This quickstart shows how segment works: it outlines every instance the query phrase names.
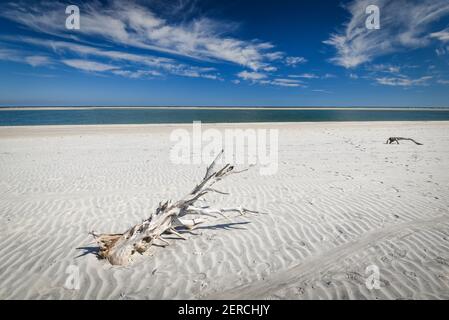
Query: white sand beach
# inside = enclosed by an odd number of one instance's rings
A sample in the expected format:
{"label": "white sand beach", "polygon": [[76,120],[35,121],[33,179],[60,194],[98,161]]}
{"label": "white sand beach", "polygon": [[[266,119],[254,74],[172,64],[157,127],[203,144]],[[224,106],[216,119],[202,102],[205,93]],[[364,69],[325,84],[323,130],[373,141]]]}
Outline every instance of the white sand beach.
{"label": "white sand beach", "polygon": [[[219,189],[231,194],[207,196],[209,201],[224,206],[240,205],[267,213],[211,220],[194,231],[196,235],[185,233],[187,240],[169,239],[170,245],[138,258],[134,263],[124,267],[110,265],[107,261],[98,259],[88,245],[93,240],[88,231],[119,233],[148,217],[160,201],[179,198],[190,191],[204,175],[205,165],[175,165],[169,161],[170,133],[177,128],[191,129],[191,125],[64,126],[0,127],[0,299],[314,299],[449,299],[449,122],[354,122],[350,123],[311,123],[202,125],[206,128],[279,128],[279,171],[273,176],[261,176],[256,167],[220,182]],[[380,288],[370,290],[366,285],[366,267],[377,265],[380,273]],[[79,288],[67,288],[65,284],[74,265],[79,271]],[[386,145],[385,140],[391,136],[411,137],[422,143],[403,142],[399,145]]]}

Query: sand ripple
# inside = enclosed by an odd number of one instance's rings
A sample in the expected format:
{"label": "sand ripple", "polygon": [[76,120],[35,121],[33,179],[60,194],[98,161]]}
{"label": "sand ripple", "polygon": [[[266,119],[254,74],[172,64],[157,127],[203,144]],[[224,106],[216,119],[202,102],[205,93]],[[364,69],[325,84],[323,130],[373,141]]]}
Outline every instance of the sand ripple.
{"label": "sand ripple", "polygon": [[[447,171],[449,155],[449,124],[437,123],[316,124],[276,125],[280,130],[279,172],[275,176],[260,177],[257,168],[244,174],[234,176],[222,183],[220,189],[231,193],[232,197],[220,196],[209,198],[213,202],[224,207],[239,204],[264,211],[269,214],[233,218],[232,223],[224,219],[207,224],[195,231],[196,235],[186,234],[188,241],[169,240],[172,244],[165,249],[157,248],[149,255],[141,256],[132,267],[115,267],[97,259],[89,247],[88,231],[120,232],[144,218],[164,199],[175,199],[186,193],[203,173],[204,165],[179,166],[168,161],[169,134],[173,128],[161,126],[140,126],[124,128],[79,127],[60,129],[30,128],[21,133],[20,128],[0,128],[0,299],[162,299],[185,298],[344,299],[449,299],[449,175]],[[406,145],[384,146],[384,138],[392,135],[415,136],[417,131],[425,146]],[[368,265],[377,265],[380,271],[380,290],[369,290],[365,284],[367,277],[365,270]],[[72,289],[65,287],[71,265],[79,269],[80,289]]]}

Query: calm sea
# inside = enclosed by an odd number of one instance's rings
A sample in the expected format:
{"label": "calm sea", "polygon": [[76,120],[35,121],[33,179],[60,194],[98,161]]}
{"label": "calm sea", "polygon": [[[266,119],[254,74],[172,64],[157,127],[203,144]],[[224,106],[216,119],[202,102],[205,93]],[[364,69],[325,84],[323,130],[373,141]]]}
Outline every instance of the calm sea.
{"label": "calm sea", "polygon": [[234,109],[220,109],[216,110],[206,109],[178,109],[120,108],[86,108],[63,110],[59,109],[47,110],[32,110],[28,109],[18,110],[0,109],[0,126],[41,125],[62,125],[125,124],[152,124],[175,123],[190,123],[194,121],[201,121],[205,123],[250,122],[309,122],[332,121],[434,121],[449,120],[449,109],[443,110],[439,109],[419,110],[402,109],[392,110],[330,110],[326,109],[302,110],[276,110],[259,108],[250,110]]}

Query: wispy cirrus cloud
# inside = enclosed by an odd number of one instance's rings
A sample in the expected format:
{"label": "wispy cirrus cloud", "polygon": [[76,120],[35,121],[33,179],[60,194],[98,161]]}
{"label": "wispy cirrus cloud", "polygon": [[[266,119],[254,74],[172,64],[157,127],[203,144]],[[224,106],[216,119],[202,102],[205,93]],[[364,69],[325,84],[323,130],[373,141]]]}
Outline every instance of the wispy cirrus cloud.
{"label": "wispy cirrus cloud", "polygon": [[[42,39],[27,37],[15,37],[14,39],[5,38],[11,41],[27,44],[52,50],[56,54],[63,56],[67,53],[75,54],[83,58],[87,57],[94,58],[100,58],[107,59],[110,64],[115,64],[116,69],[123,68],[129,69],[121,72],[114,72],[115,75],[128,76],[132,78],[140,78],[147,75],[156,76],[161,76],[162,72],[180,76],[204,78],[216,80],[220,78],[215,68],[191,66],[186,64],[180,63],[173,59],[144,54],[135,54],[126,52],[95,47],[89,45],[57,40]],[[148,70],[148,68],[159,69],[159,71],[153,70]],[[147,70],[134,70],[145,68]],[[126,63],[129,65],[122,65]]]}
{"label": "wispy cirrus cloud", "polygon": [[429,80],[430,80],[434,77],[430,76],[426,76],[415,79],[412,79],[404,76],[402,77],[384,77],[376,78],[375,80],[380,84],[390,86],[398,86],[405,87],[416,86],[420,86],[427,85]]}
{"label": "wispy cirrus cloud", "polygon": [[252,81],[259,80],[267,78],[267,75],[263,74],[263,73],[247,71],[246,70],[237,74],[238,77],[244,80],[248,80]]}
{"label": "wispy cirrus cloud", "polygon": [[110,71],[113,70],[118,69],[118,67],[111,65],[97,62],[93,61],[78,59],[66,59],[61,61],[68,66],[85,71],[98,72]]}
{"label": "wispy cirrus cloud", "polygon": [[16,60],[18,54],[21,54],[17,51],[12,49],[6,48],[0,48],[0,60],[5,60],[7,61],[12,60],[12,61]]}
{"label": "wispy cirrus cloud", "polygon": [[368,71],[377,72],[387,73],[396,74],[400,72],[401,71],[401,67],[396,65],[386,64],[373,64],[375,65],[370,65],[366,68]]}
{"label": "wispy cirrus cloud", "polygon": [[326,73],[323,75],[321,75],[313,73],[303,73],[301,74],[291,74],[287,76],[290,78],[295,78],[311,80],[312,79],[327,79],[336,78],[336,75],[328,73]]}
{"label": "wispy cirrus cloud", "polygon": [[162,76],[162,74],[156,71],[150,70],[151,71],[145,70],[138,70],[134,71],[124,70],[113,70],[112,73],[123,77],[129,77],[127,78],[137,79],[145,77],[145,78],[150,77],[157,77]]}
{"label": "wispy cirrus cloud", "polygon": [[[434,66],[429,66],[426,70],[426,74],[422,76],[416,75],[420,73],[417,65],[407,65],[379,64],[372,64],[366,66],[365,70],[370,72],[366,75],[362,77],[365,79],[374,80],[375,83],[387,86],[403,87],[424,86],[429,85],[430,81],[436,77],[434,76],[439,74],[431,71]],[[409,75],[411,70],[413,75]]]}
{"label": "wispy cirrus cloud", "polygon": [[431,33],[430,36],[430,37],[435,38],[443,42],[448,42],[449,40],[449,27],[445,29],[440,31]]}
{"label": "wispy cirrus cloud", "polygon": [[52,65],[52,59],[46,56],[36,55],[29,54],[16,49],[4,48],[0,48],[0,60],[7,61],[22,63],[30,65],[34,67]]}
{"label": "wispy cirrus cloud", "polygon": [[289,66],[295,67],[300,64],[306,63],[307,61],[308,60],[303,57],[298,57],[290,56],[285,58],[285,64]]}
{"label": "wispy cirrus cloud", "polygon": [[[433,23],[445,16],[449,16],[449,2],[445,0],[356,0],[344,7],[349,11],[351,18],[344,26],[342,32],[334,33],[324,43],[333,46],[336,50],[336,54],[330,61],[336,64],[348,68],[354,68],[360,65],[373,60],[378,57],[403,50],[428,46],[433,38],[446,39],[445,31],[438,33],[432,33]],[[366,15],[365,10],[367,6],[375,4],[380,8],[381,20],[380,30],[368,30],[365,26]]]}
{"label": "wispy cirrus cloud", "polygon": [[275,79],[266,81],[262,81],[262,84],[267,84],[284,87],[300,87],[305,88],[306,86],[302,81],[298,80],[281,78],[277,78]]}
{"label": "wispy cirrus cloud", "polygon": [[114,43],[163,53],[192,58],[204,61],[217,61],[233,63],[250,69],[254,71],[269,67],[271,61],[278,59],[284,54],[273,50],[275,46],[270,43],[256,40],[243,40],[228,35],[236,28],[231,24],[203,17],[199,17],[188,22],[172,23],[158,15],[149,8],[132,1],[120,1],[114,0],[102,5],[98,2],[86,3],[81,5],[83,11],[82,16],[81,29],[74,33],[68,34],[65,28],[65,15],[60,15],[66,4],[58,2],[44,2],[32,4],[20,5],[11,2],[5,5],[0,15],[28,27],[33,30],[49,34],[79,39],[83,37],[98,37]]}
{"label": "wispy cirrus cloud", "polygon": [[311,79],[315,79],[319,78],[319,76],[315,74],[311,73],[302,73],[304,74],[293,75],[289,75],[290,78],[298,78]]}
{"label": "wispy cirrus cloud", "polygon": [[[254,39],[240,39],[234,35],[238,25],[229,21],[224,22],[196,14],[191,1],[176,7],[173,3],[159,3],[165,10],[158,10],[151,6],[156,2],[134,0],[126,1],[111,0],[100,3],[96,1],[79,3],[81,14],[81,29],[68,31],[65,27],[65,3],[58,1],[42,1],[31,3],[23,1],[6,3],[0,13],[0,17],[6,18],[35,32],[40,33],[39,37],[18,35],[5,40],[11,42],[31,45],[49,51],[54,55],[48,63],[53,62],[90,72],[105,72],[131,78],[150,78],[168,75],[216,80],[225,80],[215,66],[232,65],[243,68],[237,77],[248,82],[264,79],[274,85],[280,85],[276,73],[282,68],[293,68],[308,61],[305,57],[291,56],[277,49],[271,42]],[[28,60],[29,64],[36,66],[45,64],[44,58],[35,57]],[[46,52],[37,54],[42,57],[46,56]],[[185,19],[178,19],[181,12]]]}
{"label": "wispy cirrus cloud", "polygon": [[313,92],[323,93],[327,94],[331,94],[332,92],[328,90],[322,89],[312,89]]}
{"label": "wispy cirrus cloud", "polygon": [[32,55],[34,56],[31,56],[25,57],[25,62],[34,67],[50,65],[52,62],[50,58],[46,56]]}
{"label": "wispy cirrus cloud", "polygon": [[[254,84],[268,85],[286,87],[306,87],[302,81],[296,79],[284,78],[279,78],[269,79],[267,75],[262,73],[245,71],[240,72],[236,75],[243,80],[249,81]],[[233,80],[234,84],[239,84],[240,80]]]}

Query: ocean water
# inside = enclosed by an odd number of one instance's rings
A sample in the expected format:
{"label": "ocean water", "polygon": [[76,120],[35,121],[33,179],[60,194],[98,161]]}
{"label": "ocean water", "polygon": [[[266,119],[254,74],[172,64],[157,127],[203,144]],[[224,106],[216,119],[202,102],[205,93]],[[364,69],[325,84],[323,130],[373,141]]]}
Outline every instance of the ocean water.
{"label": "ocean water", "polygon": [[31,110],[27,109],[21,110],[14,109],[10,110],[6,109],[0,110],[0,126],[41,125],[83,125],[106,124],[153,124],[176,123],[190,123],[194,121],[200,121],[204,123],[265,122],[305,122],[340,121],[434,121],[449,120],[449,109],[445,110],[432,109],[426,110],[413,110],[407,109],[391,110],[334,110],[323,109],[305,110],[290,110],[254,109],[250,110],[244,109],[220,109],[216,110],[206,109],[166,109],[132,108],[128,109],[100,108],[86,108],[84,109],[75,109]]}

